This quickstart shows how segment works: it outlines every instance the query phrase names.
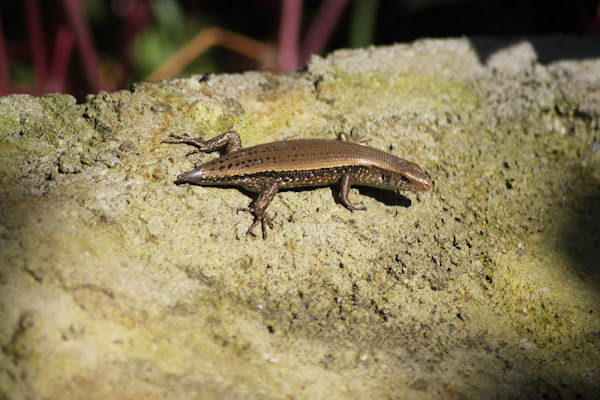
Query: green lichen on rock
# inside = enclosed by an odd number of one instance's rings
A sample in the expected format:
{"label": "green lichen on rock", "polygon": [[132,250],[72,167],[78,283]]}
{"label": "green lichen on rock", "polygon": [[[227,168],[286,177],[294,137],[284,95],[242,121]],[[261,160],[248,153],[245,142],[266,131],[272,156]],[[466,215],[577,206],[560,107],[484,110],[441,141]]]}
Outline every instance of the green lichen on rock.
{"label": "green lichen on rock", "polygon": [[[593,397],[600,388],[600,309],[598,260],[600,256],[600,62],[594,60],[563,61],[537,52],[540,40],[511,43],[478,39],[422,40],[414,44],[336,52],[325,58],[314,57],[305,72],[282,75],[255,72],[139,83],[129,91],[91,95],[80,105],[67,95],[0,97],[0,310],[0,395],[9,398],[151,397],[156,398],[254,398]],[[435,182],[432,192],[398,195],[365,188],[353,189],[351,195],[369,208],[353,214],[337,203],[337,188],[279,192],[268,211],[276,220],[268,240],[244,235],[252,219],[234,210],[250,203],[245,191],[174,185],[175,176],[216,155],[187,155],[188,147],[160,143],[172,133],[211,137],[231,129],[239,131],[244,145],[303,137],[334,138],[341,129],[368,140],[369,145],[419,163]],[[539,49],[566,48],[562,40],[597,48],[598,44],[579,39],[546,38]]]}

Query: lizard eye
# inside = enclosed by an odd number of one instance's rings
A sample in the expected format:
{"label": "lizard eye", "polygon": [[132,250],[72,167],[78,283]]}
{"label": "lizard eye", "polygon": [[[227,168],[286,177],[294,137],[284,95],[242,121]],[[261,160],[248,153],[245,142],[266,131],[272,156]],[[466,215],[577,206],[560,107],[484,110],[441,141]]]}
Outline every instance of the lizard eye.
{"label": "lizard eye", "polygon": [[410,179],[405,176],[402,176],[401,178],[401,182],[404,184],[408,184],[410,183]]}

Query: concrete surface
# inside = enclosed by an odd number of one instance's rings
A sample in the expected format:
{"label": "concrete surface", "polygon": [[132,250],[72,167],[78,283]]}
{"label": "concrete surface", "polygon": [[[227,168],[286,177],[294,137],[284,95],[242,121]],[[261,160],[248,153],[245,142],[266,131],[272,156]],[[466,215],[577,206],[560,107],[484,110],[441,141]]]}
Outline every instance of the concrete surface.
{"label": "concrete surface", "polygon": [[[252,72],[239,75],[211,75],[136,84],[130,91],[92,95],[81,105],[68,95],[0,97],[0,399],[156,398],[251,399],[591,398],[600,391],[600,61],[600,43],[578,38],[548,37],[505,41],[475,38],[418,41],[412,44],[336,52],[325,58],[314,57],[306,71],[281,75]],[[339,203],[337,187],[279,193],[268,210],[276,223],[267,240],[245,234],[252,216],[234,211],[249,204],[248,194],[234,188],[211,188],[174,185],[176,175],[215,155],[186,157],[187,146],[160,144],[172,132],[211,137],[231,129],[239,131],[244,146],[292,138],[334,138],[340,130],[364,136],[369,145],[419,163],[435,182],[432,192],[402,195],[365,188],[353,188],[351,196],[367,205],[368,211],[351,213]]]}

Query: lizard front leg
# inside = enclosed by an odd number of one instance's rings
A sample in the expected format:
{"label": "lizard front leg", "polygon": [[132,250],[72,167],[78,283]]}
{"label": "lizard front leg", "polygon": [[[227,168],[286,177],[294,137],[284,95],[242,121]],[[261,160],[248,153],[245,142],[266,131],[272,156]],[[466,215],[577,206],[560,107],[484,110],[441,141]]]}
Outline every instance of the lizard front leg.
{"label": "lizard front leg", "polygon": [[367,208],[359,203],[357,204],[350,202],[348,198],[349,192],[351,185],[351,178],[350,174],[346,173],[342,177],[340,181],[340,199],[343,204],[352,212],[356,210],[366,210]]}

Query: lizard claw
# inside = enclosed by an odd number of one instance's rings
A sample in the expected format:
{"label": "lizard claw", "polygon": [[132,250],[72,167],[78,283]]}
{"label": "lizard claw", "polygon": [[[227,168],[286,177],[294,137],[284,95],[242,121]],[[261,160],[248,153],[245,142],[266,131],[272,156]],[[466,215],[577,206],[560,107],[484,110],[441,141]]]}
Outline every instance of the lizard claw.
{"label": "lizard claw", "polygon": [[166,139],[161,142],[164,143],[175,143],[173,144],[179,143],[183,143],[181,142],[187,139],[190,139],[190,137],[187,133],[183,135],[179,135],[174,133],[172,133],[168,136],[173,139]]}
{"label": "lizard claw", "polygon": [[195,150],[193,150],[187,153],[186,156],[187,157],[191,155],[200,153],[201,151],[197,149]]}
{"label": "lizard claw", "polygon": [[272,218],[264,213],[264,210],[257,210],[250,208],[238,208],[236,212],[242,211],[250,213],[254,216],[254,220],[251,225],[249,229],[247,230],[246,235],[250,234],[259,222],[261,223],[262,233],[263,239],[267,239],[267,227],[273,230],[273,222]]}
{"label": "lizard claw", "polygon": [[363,206],[362,203],[348,203],[347,206],[348,209],[352,212],[359,210],[367,210],[367,207]]}

